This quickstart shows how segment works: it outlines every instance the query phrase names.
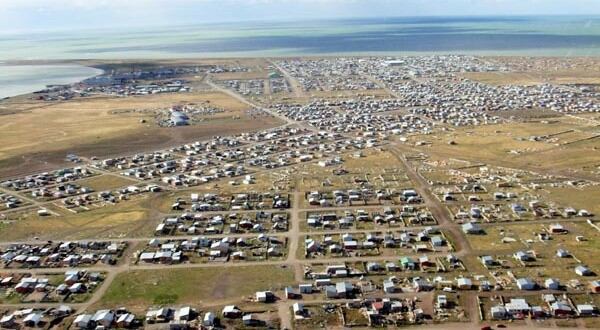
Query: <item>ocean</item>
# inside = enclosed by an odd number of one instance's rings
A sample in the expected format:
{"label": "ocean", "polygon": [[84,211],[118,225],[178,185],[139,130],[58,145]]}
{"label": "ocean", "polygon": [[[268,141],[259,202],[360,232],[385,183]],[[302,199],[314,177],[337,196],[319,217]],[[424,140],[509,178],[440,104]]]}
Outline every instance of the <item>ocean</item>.
{"label": "ocean", "polygon": [[[21,60],[74,59],[126,59],[224,57],[261,57],[316,55],[378,55],[451,54],[557,56],[600,56],[600,16],[546,16],[524,17],[419,17],[352,19],[285,22],[252,22],[190,25],[173,27],[102,30],[83,30],[63,32],[0,35],[0,61]],[[0,66],[0,90],[18,90],[17,85],[25,86],[30,82],[37,84],[42,82],[57,83],[72,72],[71,81],[82,74],[72,68],[56,68],[60,73],[49,68],[24,72],[17,69],[14,74],[5,66]],[[6,81],[14,85],[7,88]]]}
{"label": "ocean", "polygon": [[541,16],[537,17],[423,17],[355,19],[284,22],[253,22],[194,25],[158,28],[81,31],[8,35],[0,36],[0,60],[24,59],[138,58],[226,57],[318,55],[331,55],[346,54],[351,55],[382,54],[391,55],[402,54],[455,53],[467,54],[581,56],[600,55],[600,16]]}

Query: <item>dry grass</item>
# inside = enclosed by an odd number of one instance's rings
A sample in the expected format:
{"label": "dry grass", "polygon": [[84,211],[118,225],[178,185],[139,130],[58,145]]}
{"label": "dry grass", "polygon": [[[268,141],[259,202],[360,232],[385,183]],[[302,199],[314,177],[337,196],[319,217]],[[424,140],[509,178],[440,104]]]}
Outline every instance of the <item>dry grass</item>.
{"label": "dry grass", "polygon": [[136,183],[137,182],[126,178],[122,176],[114,175],[103,174],[96,176],[77,181],[77,184],[83,187],[87,187],[97,191],[110,190],[119,188]]}
{"label": "dry grass", "polygon": [[18,220],[0,225],[0,241],[30,240],[38,236],[41,240],[50,239],[75,239],[138,237],[145,237],[151,235],[153,226],[158,222],[160,217],[153,215],[153,201],[155,196],[145,195],[129,201],[124,201],[114,205],[110,205],[75,214],[63,209],[60,216],[39,217],[34,211],[25,215]]}
{"label": "dry grass", "polygon": [[[434,156],[449,158],[454,158],[509,167],[550,172],[556,174],[575,174],[591,178],[597,176],[596,166],[600,160],[600,139],[594,139],[568,144],[564,144],[594,135],[594,125],[569,117],[562,117],[547,123],[537,122],[513,123],[463,128],[459,128],[452,132],[432,135],[425,137],[419,136],[412,138],[411,142],[426,140],[432,144],[416,148]],[[555,136],[556,140],[546,141],[530,141],[528,137],[554,134],[566,131],[574,128],[576,132]],[[455,141],[455,145],[447,144],[450,140]]]}
{"label": "dry grass", "polygon": [[222,304],[232,301],[236,303],[260,290],[267,290],[278,291],[289,285],[294,283],[293,272],[288,269],[275,266],[230,267],[183,269],[164,269],[148,271],[132,271],[119,274],[99,303],[100,306],[118,307],[126,300],[130,308],[142,310],[149,306],[171,304],[188,304],[210,306]]}

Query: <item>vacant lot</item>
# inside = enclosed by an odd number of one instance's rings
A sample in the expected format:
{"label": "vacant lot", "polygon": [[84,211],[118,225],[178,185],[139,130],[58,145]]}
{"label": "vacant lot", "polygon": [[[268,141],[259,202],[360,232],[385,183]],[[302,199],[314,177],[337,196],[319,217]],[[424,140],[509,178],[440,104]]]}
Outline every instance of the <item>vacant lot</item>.
{"label": "vacant lot", "polygon": [[96,191],[110,190],[120,188],[137,183],[136,181],[128,179],[122,176],[118,175],[103,174],[96,176],[77,181],[77,184],[83,187],[91,188]]}
{"label": "vacant lot", "polygon": [[99,304],[109,307],[120,307],[124,301],[128,301],[128,306],[136,306],[142,308],[153,305],[178,304],[187,304],[218,305],[230,301],[237,302],[259,290],[281,290],[286,286],[294,283],[294,276],[291,270],[277,266],[251,266],[247,267],[223,267],[180,269],[166,269],[147,271],[131,271],[119,274],[113,282]]}
{"label": "vacant lot", "polygon": [[[573,175],[593,179],[597,179],[596,167],[600,158],[600,138],[595,138],[594,125],[578,119],[567,117],[563,117],[550,121],[541,121],[492,125],[457,129],[454,131],[425,137],[420,136],[412,138],[411,143],[423,140],[431,143],[416,148],[434,156],[460,159],[496,165],[564,175]],[[548,136],[534,142],[534,137]],[[455,141],[451,146],[448,141]]]}
{"label": "vacant lot", "polygon": [[7,215],[11,221],[0,224],[0,241],[30,240],[38,236],[41,240],[48,239],[71,239],[112,238],[147,236],[151,234],[153,227],[162,217],[155,212],[153,204],[156,196],[139,196],[132,200],[120,202],[114,205],[108,205],[80,213],[72,213],[63,208],[59,208],[62,215],[41,217],[34,211],[19,215],[19,219],[13,221],[11,215]]}

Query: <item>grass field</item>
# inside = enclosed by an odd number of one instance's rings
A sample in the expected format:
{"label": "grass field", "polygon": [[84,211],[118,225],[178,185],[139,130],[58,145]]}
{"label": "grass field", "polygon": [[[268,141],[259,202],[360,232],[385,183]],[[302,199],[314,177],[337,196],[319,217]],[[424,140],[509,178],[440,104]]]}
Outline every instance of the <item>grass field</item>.
{"label": "grass field", "polygon": [[137,182],[121,176],[115,175],[101,174],[103,175],[95,176],[77,181],[77,184],[83,187],[87,187],[97,191],[110,190],[127,186]]}
{"label": "grass field", "polygon": [[600,187],[591,185],[587,186],[581,187],[550,187],[540,192],[541,195],[548,197],[548,200],[552,200],[559,204],[571,206],[577,209],[585,209],[591,212],[595,215],[600,215],[600,205],[597,203],[600,198]]}
{"label": "grass field", "polygon": [[238,301],[260,290],[281,290],[286,286],[294,283],[294,276],[291,270],[275,266],[251,266],[247,267],[232,267],[177,269],[167,269],[147,271],[132,271],[120,274],[115,279],[99,303],[101,306],[114,307],[120,306],[126,300],[129,306],[136,306],[142,308],[153,305],[178,304],[201,304],[205,306],[224,304],[230,301]]}
{"label": "grass field", "polygon": [[154,215],[152,210],[155,196],[146,195],[129,201],[123,201],[114,205],[108,205],[77,214],[62,209],[61,216],[40,217],[34,211],[23,215],[17,220],[7,223],[0,224],[0,241],[30,240],[36,237],[43,239],[78,239],[134,237],[147,236],[151,234],[154,224],[160,220],[160,216]]}
{"label": "grass field", "polygon": [[[536,171],[546,171],[556,174],[573,174],[591,178],[597,178],[597,166],[600,155],[600,138],[571,143],[576,140],[588,137],[593,137],[595,128],[593,124],[574,118],[563,117],[545,122],[538,121],[479,126],[480,127],[459,128],[454,131],[431,135],[425,138],[421,136],[411,138],[410,143],[422,140],[429,141],[430,145],[415,147],[433,156],[449,158],[454,158],[509,167],[526,169]],[[529,137],[550,135],[564,132],[573,129],[577,132],[559,134],[546,141],[531,141]],[[454,141],[455,145],[450,145],[448,141]]]}

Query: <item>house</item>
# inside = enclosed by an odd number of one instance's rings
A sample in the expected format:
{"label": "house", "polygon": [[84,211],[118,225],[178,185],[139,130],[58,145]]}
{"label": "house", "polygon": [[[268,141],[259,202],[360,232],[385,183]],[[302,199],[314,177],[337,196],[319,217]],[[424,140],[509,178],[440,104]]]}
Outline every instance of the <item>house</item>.
{"label": "house", "polygon": [[90,328],[93,323],[92,322],[92,315],[88,314],[80,314],[75,318],[74,323],[74,324],[77,328],[84,329]]}
{"label": "house", "polygon": [[559,233],[559,234],[568,232],[568,230],[564,228],[564,226],[558,223],[554,224],[551,224],[549,227],[549,231],[552,233]]}
{"label": "house", "polygon": [[82,283],[75,283],[68,288],[69,292],[76,294],[85,292],[87,290],[84,284]]}
{"label": "house", "polygon": [[196,313],[191,307],[187,306],[179,308],[175,313],[174,318],[175,321],[190,321],[193,319],[195,319]]}
{"label": "house", "polygon": [[554,317],[567,317],[573,314],[574,314],[574,312],[570,305],[567,302],[563,301],[557,301],[551,304],[550,303],[550,308],[551,312]]}
{"label": "house", "polygon": [[525,262],[528,261],[534,261],[535,259],[535,257],[531,254],[527,252],[523,251],[518,251],[513,255],[516,260]]}
{"label": "house", "polygon": [[462,225],[462,231],[466,234],[483,234],[484,232],[482,228],[477,224],[472,222],[469,222]]}
{"label": "house", "polygon": [[560,258],[565,258],[570,257],[570,253],[567,251],[563,249],[557,249],[556,256]]}
{"label": "house", "polygon": [[560,283],[558,279],[550,278],[545,280],[544,285],[547,289],[552,290],[559,290],[560,288]]}
{"label": "house", "polygon": [[324,291],[326,298],[333,299],[338,298],[337,291],[335,287],[336,286],[330,285],[324,287]]}
{"label": "house", "polygon": [[133,324],[135,320],[135,315],[131,313],[126,313],[119,315],[119,316],[116,322],[116,326],[119,328],[128,328],[133,325]]}
{"label": "house", "polygon": [[444,295],[438,295],[436,299],[436,304],[437,308],[447,308],[448,306],[448,301],[446,296]]}
{"label": "house", "polygon": [[585,266],[581,265],[579,265],[574,270],[577,275],[582,276],[589,276],[593,275],[593,273],[590,269]]}
{"label": "house", "polygon": [[313,288],[312,284],[299,284],[299,290],[301,294],[311,294],[313,289]]}
{"label": "house", "polygon": [[591,282],[590,281],[589,287],[591,292],[594,293],[600,293],[600,282],[599,280],[595,280]]}
{"label": "house", "polygon": [[431,239],[431,243],[432,247],[442,247],[445,243],[444,239],[442,237],[438,236],[433,236]]}
{"label": "house", "polygon": [[387,262],[385,265],[385,269],[390,272],[394,272],[398,270],[398,266],[394,263],[392,262]]}
{"label": "house", "polygon": [[492,256],[481,256],[480,259],[483,265],[487,267],[488,266],[492,266],[496,264],[496,262],[493,258]]}
{"label": "house", "polygon": [[242,311],[234,305],[228,305],[223,308],[222,313],[223,317],[228,318],[238,318],[242,315]]}
{"label": "house", "polygon": [[304,315],[306,311],[304,309],[304,305],[300,303],[294,303],[292,306],[293,313],[295,317]]}
{"label": "house", "polygon": [[392,280],[388,279],[383,281],[383,290],[386,294],[387,293],[391,294],[396,292],[396,288],[394,283]]}
{"label": "house", "polygon": [[23,320],[23,324],[27,327],[38,327],[42,322],[42,314],[38,313],[29,313]]}
{"label": "house", "polygon": [[471,280],[472,279],[462,277],[457,279],[457,287],[462,290],[469,290],[472,288],[473,284]]}
{"label": "house", "polygon": [[534,290],[536,287],[536,283],[530,279],[528,278],[520,278],[516,280],[517,286],[520,290]]}
{"label": "house", "polygon": [[259,291],[257,292],[256,293],[256,301],[266,303],[271,302],[273,301],[275,297],[273,293],[269,291]]}
{"label": "house", "polygon": [[202,323],[205,326],[209,327],[214,326],[215,322],[215,316],[212,312],[208,312],[204,315]]}
{"label": "house", "polygon": [[140,261],[147,262],[145,263],[150,263],[154,262],[155,258],[155,253],[153,252],[145,252],[140,254]]}
{"label": "house", "polygon": [[14,314],[7,314],[0,318],[0,327],[5,328],[11,328],[15,327],[15,318]]}
{"label": "house", "polygon": [[431,284],[428,282],[420,278],[414,278],[413,281],[413,286],[415,290],[415,291],[419,292],[424,291],[429,291],[433,288]]}
{"label": "house", "polygon": [[112,311],[108,310],[99,310],[93,315],[91,320],[97,325],[101,325],[105,327],[106,328],[110,328],[114,320],[115,316],[115,315]]}
{"label": "house", "polygon": [[382,265],[376,262],[368,262],[366,265],[366,270],[369,272],[378,272],[383,270],[383,269]]}
{"label": "house", "polygon": [[577,313],[581,316],[590,316],[598,314],[598,311],[595,305],[587,304],[578,304],[577,306],[576,304]]}
{"label": "house", "polygon": [[335,288],[337,295],[338,298],[347,298],[352,295],[354,288],[352,284],[348,282],[340,282],[336,283]]}
{"label": "house", "polygon": [[491,283],[490,282],[485,280],[481,280],[479,284],[479,290],[482,291],[490,291],[492,287]]}
{"label": "house", "polygon": [[316,279],[315,282],[315,286],[317,287],[321,287],[330,286],[331,284],[331,279],[327,278],[322,278],[320,279]]}
{"label": "house", "polygon": [[256,315],[252,314],[247,314],[242,317],[242,321],[244,326],[256,326],[262,324],[262,320],[258,319]]}
{"label": "house", "polygon": [[419,264],[422,269],[426,267],[431,267],[435,265],[435,263],[430,260],[428,256],[423,256],[419,257]]}
{"label": "house", "polygon": [[525,207],[519,204],[515,203],[511,204],[511,210],[515,213],[517,214],[522,213],[527,211]]}
{"label": "house", "polygon": [[416,268],[416,264],[414,260],[412,258],[408,257],[403,257],[400,259],[400,263],[403,269],[408,270],[415,270]]}
{"label": "house", "polygon": [[169,308],[159,308],[161,309],[151,310],[146,313],[146,322],[150,323],[157,322],[166,322],[170,320],[172,318],[173,310]]}
{"label": "house", "polygon": [[508,315],[505,307],[500,305],[496,306],[492,306],[490,310],[490,314],[492,319],[497,320],[501,320],[507,318]]}
{"label": "house", "polygon": [[530,306],[525,299],[519,298],[511,298],[509,302],[505,304],[505,306],[507,313],[513,316],[518,318],[522,318],[523,317],[516,314],[519,314],[524,315],[530,312]]}

